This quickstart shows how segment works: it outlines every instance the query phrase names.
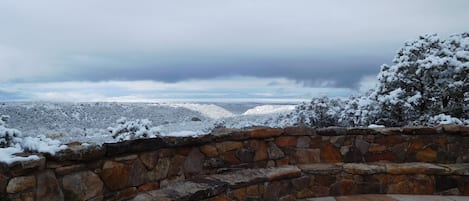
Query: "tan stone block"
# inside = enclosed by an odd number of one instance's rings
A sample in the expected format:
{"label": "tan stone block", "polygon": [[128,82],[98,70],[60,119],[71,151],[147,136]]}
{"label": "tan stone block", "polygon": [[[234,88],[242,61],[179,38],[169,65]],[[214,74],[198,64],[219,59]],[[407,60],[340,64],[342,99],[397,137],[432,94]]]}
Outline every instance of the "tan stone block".
{"label": "tan stone block", "polygon": [[323,144],[321,148],[320,158],[321,162],[326,162],[330,163],[335,162],[341,162],[342,160],[342,158],[340,152],[334,145],[330,144]]}
{"label": "tan stone block", "polygon": [[234,197],[238,200],[245,200],[246,194],[246,188],[239,188],[241,189],[237,189],[232,191],[233,197]]}
{"label": "tan stone block", "polygon": [[243,147],[243,143],[242,142],[234,141],[227,141],[225,142],[221,142],[216,144],[216,146],[220,154],[230,151],[242,148]]}
{"label": "tan stone block", "polygon": [[297,137],[285,136],[280,136],[282,137],[277,137],[275,140],[275,144],[279,147],[283,148],[286,147],[295,147],[297,144]]}
{"label": "tan stone block", "polygon": [[411,175],[413,176],[409,176],[404,180],[393,184],[389,184],[387,194],[427,194],[425,195],[433,194],[434,192],[435,187],[434,180],[430,177],[426,175]]}
{"label": "tan stone block", "polygon": [[101,175],[100,175],[107,187],[108,187],[113,190],[118,190],[123,188],[126,187],[128,182],[129,178],[130,167],[122,163],[120,163],[112,161],[106,161],[103,166],[102,170]]}
{"label": "tan stone block", "polygon": [[246,188],[246,194],[252,196],[260,196],[259,186],[257,185],[252,185],[247,187]]}
{"label": "tan stone block", "polygon": [[282,159],[276,160],[276,166],[282,166],[289,165],[289,157],[287,157],[289,156],[285,157]]}
{"label": "tan stone block", "polygon": [[232,165],[239,164],[240,164],[240,160],[238,159],[236,155],[236,151],[229,151],[231,152],[226,152],[222,154],[221,155],[222,160],[223,160],[227,163]]}
{"label": "tan stone block", "polygon": [[373,144],[368,147],[368,152],[375,153],[383,152],[386,151],[386,146],[383,145]]}
{"label": "tan stone block", "polygon": [[258,161],[267,160],[268,156],[267,151],[267,143],[263,141],[257,140],[251,140],[248,142],[248,146],[250,150],[251,149],[255,151],[254,161]]}
{"label": "tan stone block", "polygon": [[216,147],[213,145],[204,145],[199,148],[202,153],[206,155],[204,156],[210,157],[214,157],[218,156],[218,152]]}
{"label": "tan stone block", "polygon": [[248,132],[248,134],[250,138],[267,138],[279,136],[284,132],[284,130],[279,128],[259,128],[261,129],[257,129],[251,130]]}
{"label": "tan stone block", "polygon": [[139,157],[142,162],[148,170],[150,170],[154,168],[158,161],[159,157],[159,153],[156,151],[151,151],[153,152],[148,152],[140,154]]}
{"label": "tan stone block", "polygon": [[156,166],[152,171],[148,173],[149,175],[150,181],[156,181],[161,180],[167,178],[168,172],[169,172],[170,162],[171,162],[169,158],[160,158]]}
{"label": "tan stone block", "polygon": [[297,164],[302,164],[319,163],[320,161],[320,150],[318,149],[297,149],[295,153],[295,160]]}
{"label": "tan stone block", "polygon": [[63,201],[64,199],[64,195],[61,189],[53,171],[51,170],[45,170],[37,174],[37,182],[36,199],[38,200],[59,201]]}
{"label": "tan stone block", "polygon": [[421,162],[435,162],[437,158],[437,151],[436,151],[431,148],[425,148],[424,150],[418,151],[416,155],[416,159]]}
{"label": "tan stone block", "polygon": [[103,183],[98,176],[94,173],[90,171],[81,171],[83,172],[78,172],[64,176],[62,180],[62,184],[64,193],[65,200],[86,200],[103,194]]}
{"label": "tan stone block", "polygon": [[21,176],[19,177],[15,177],[11,179],[9,181],[6,189],[7,193],[16,193],[24,191],[30,189],[34,188],[36,184],[36,178],[33,176]]}

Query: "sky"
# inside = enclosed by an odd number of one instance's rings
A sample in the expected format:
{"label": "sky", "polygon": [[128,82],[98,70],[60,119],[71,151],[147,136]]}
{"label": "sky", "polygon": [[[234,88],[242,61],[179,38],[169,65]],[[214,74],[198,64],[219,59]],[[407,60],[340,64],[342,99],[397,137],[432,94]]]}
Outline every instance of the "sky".
{"label": "sky", "polygon": [[25,0],[0,1],[0,101],[224,101],[289,102],[302,101],[321,96],[343,97],[361,93],[372,87],[382,64],[390,64],[396,52],[405,42],[426,33],[436,33],[445,38],[451,34],[469,31],[469,0],[326,0],[294,0],[290,1],[270,0],[179,0],[169,1],[147,0],[126,1],[122,0],[84,0],[78,1],[60,0],[29,1]]}

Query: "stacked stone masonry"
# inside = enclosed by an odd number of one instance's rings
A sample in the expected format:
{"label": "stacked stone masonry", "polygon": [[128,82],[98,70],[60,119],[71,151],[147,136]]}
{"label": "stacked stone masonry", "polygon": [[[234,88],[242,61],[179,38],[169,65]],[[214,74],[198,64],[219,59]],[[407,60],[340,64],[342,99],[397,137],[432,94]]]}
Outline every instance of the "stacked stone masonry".
{"label": "stacked stone masonry", "polygon": [[48,201],[61,200],[90,200],[94,201],[109,200],[253,200],[275,200],[284,201],[315,197],[358,194],[426,194],[469,195],[469,127],[447,125],[435,127],[369,128],[344,128],[334,127],[317,129],[302,126],[285,128],[219,129],[208,135],[196,137],[170,137],[134,140],[97,146],[85,146],[78,142],[69,144],[69,148],[54,155],[38,154],[40,160],[16,162],[12,164],[0,164],[0,200]]}

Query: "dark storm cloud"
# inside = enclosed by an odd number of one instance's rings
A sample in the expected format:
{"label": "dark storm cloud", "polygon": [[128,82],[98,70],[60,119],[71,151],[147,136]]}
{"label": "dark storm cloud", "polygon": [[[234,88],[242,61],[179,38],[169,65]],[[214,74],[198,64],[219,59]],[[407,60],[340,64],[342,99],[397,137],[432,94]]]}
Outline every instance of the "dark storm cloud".
{"label": "dark storm cloud", "polygon": [[377,58],[367,55],[361,56],[339,55],[335,55],[336,59],[328,55],[321,56],[315,55],[300,57],[287,58],[280,56],[270,56],[240,59],[232,55],[226,55],[221,58],[199,55],[184,56],[180,55],[176,56],[168,61],[162,62],[157,62],[159,56],[155,55],[152,59],[146,58],[140,58],[139,61],[127,60],[124,58],[115,58],[120,62],[119,67],[116,67],[111,70],[104,70],[98,67],[84,71],[77,66],[78,70],[70,71],[71,77],[75,79],[94,81],[107,80],[125,80],[129,81],[140,80],[157,80],[167,82],[177,82],[192,79],[208,79],[217,77],[238,76],[273,77],[282,77],[294,80],[307,86],[338,87],[343,87],[354,88],[360,79],[365,75],[373,75],[377,73],[382,62],[391,59],[387,58]]}

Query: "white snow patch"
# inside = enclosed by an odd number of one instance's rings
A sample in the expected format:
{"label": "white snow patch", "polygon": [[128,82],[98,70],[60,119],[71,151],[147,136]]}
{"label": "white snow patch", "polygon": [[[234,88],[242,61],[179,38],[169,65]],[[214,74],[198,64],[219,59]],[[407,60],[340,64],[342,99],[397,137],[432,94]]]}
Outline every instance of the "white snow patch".
{"label": "white snow patch", "polygon": [[265,114],[282,113],[289,112],[295,109],[296,106],[294,105],[260,105],[262,106],[257,106],[244,112],[243,115],[260,115]]}
{"label": "white snow patch", "polygon": [[203,115],[207,117],[212,119],[216,119],[235,116],[232,112],[231,112],[219,106],[212,104],[197,104],[187,103],[183,103],[181,104],[168,104],[168,106],[175,107],[180,107],[199,112]]}
{"label": "white snow patch", "polygon": [[370,128],[383,128],[386,126],[383,125],[371,124],[367,127]]}
{"label": "white snow patch", "polygon": [[37,160],[41,159],[36,155],[32,155],[25,157],[19,156],[15,156],[14,154],[23,152],[22,148],[18,145],[18,146],[4,148],[0,148],[0,162],[4,162],[5,163],[10,164],[17,161],[22,161]]}

